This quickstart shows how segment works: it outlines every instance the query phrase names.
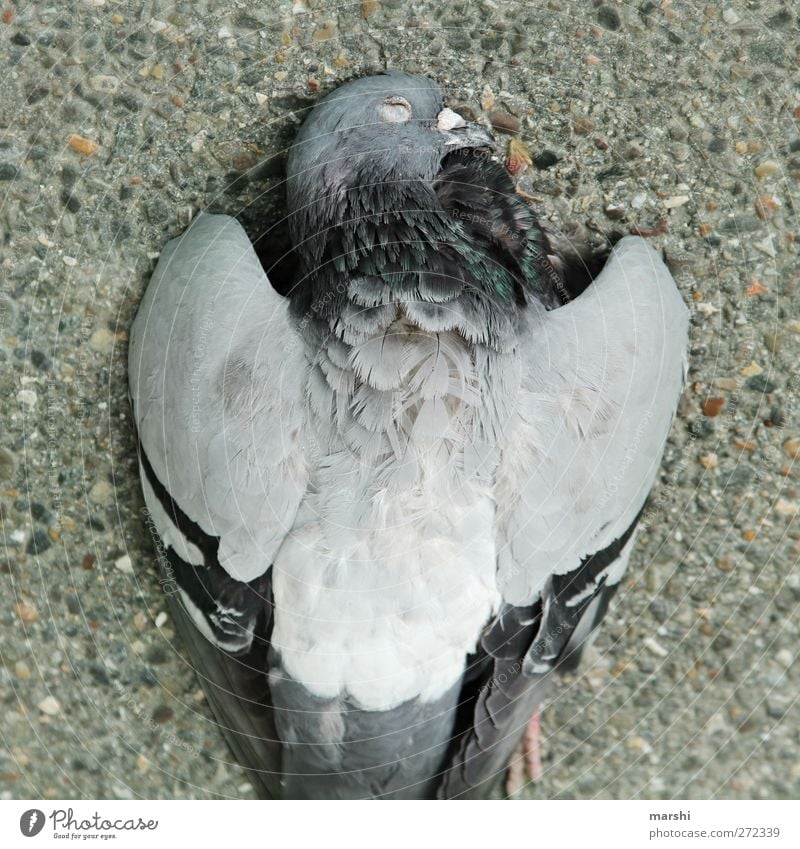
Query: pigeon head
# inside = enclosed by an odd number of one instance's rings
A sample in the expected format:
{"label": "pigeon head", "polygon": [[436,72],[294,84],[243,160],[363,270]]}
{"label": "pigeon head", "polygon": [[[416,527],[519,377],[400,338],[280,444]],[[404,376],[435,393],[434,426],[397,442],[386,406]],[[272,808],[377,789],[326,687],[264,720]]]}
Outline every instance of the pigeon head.
{"label": "pigeon head", "polygon": [[492,146],[492,136],[480,125],[467,122],[453,110],[444,107],[444,97],[436,83],[426,77],[395,71],[374,76],[356,79],[337,88],[316,106],[305,121],[289,154],[287,170],[287,197],[290,214],[301,212],[303,222],[325,226],[336,220],[349,191],[357,191],[366,196],[378,194],[384,204],[408,196],[408,183],[431,181],[439,169],[442,159],[455,150]]}
{"label": "pigeon head", "polygon": [[465,335],[499,345],[501,336],[510,338],[514,313],[541,294],[535,266],[541,257],[534,217],[517,193],[506,168],[481,149],[493,147],[490,132],[446,107],[441,89],[429,78],[398,72],[353,80],[332,92],[311,111],[291,149],[287,165],[287,196],[294,271],[290,295],[295,315],[313,315],[330,327],[343,328],[354,314],[364,329],[363,307],[396,302],[425,330],[447,327],[457,320]]}

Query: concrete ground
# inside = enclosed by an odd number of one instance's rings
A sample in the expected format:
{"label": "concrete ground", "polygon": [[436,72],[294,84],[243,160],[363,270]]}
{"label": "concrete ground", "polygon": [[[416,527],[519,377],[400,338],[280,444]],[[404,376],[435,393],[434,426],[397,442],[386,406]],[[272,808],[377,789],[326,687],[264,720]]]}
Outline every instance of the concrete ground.
{"label": "concrete ground", "polygon": [[626,587],[617,598],[589,663],[563,687],[543,715],[546,776],[529,794],[537,798],[788,798],[800,789],[800,632],[799,411],[798,223],[795,208],[800,187],[800,44],[795,6],[778,2],[590,2],[584,0],[449,2],[189,2],[90,0],[8,5],[0,11],[0,128],[0,512],[3,546],[0,556],[0,797],[169,798],[249,797],[253,793],[222,742],[168,619],[154,568],[154,547],[142,511],[126,389],[126,332],[160,247],[205,206],[240,214],[254,234],[279,213],[281,153],[309,105],[342,80],[390,66],[430,74],[481,119],[498,110],[516,117],[534,164],[520,181],[545,219],[599,235],[655,227],[652,242],[665,250],[692,314],[691,373]]}

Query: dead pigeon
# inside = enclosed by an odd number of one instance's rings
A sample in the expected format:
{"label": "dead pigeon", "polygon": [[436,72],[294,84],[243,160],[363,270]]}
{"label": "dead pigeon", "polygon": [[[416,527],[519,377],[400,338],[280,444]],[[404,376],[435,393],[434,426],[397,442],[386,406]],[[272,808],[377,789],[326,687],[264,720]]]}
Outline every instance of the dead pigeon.
{"label": "dead pigeon", "polygon": [[295,265],[288,297],[274,291],[242,227],[230,216],[200,214],[184,234],[166,245],[139,307],[130,338],[130,385],[145,501],[160,538],[160,564],[174,619],[223,733],[263,796],[275,798],[481,797],[493,792],[520,743],[530,770],[540,770],[535,737],[539,707],[557,673],[576,665],[625,574],[648,493],[653,486],[684,378],[688,312],[661,257],[639,236],[619,240],[591,281],[585,266],[544,231],[491,150],[490,133],[445,106],[439,86],[425,77],[392,72],[343,84],[313,109],[290,152],[287,169],[288,222]]}

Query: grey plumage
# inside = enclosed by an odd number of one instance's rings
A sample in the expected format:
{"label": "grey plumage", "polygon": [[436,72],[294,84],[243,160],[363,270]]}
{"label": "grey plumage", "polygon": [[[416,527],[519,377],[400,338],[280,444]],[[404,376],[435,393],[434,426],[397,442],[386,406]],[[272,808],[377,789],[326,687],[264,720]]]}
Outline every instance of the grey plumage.
{"label": "grey plumage", "polygon": [[223,731],[264,794],[273,797],[472,797],[488,793],[558,669],[577,662],[627,567],[643,505],[655,478],[684,374],[687,314],[663,261],[641,238],[623,238],[592,285],[570,302],[570,258],[560,255],[487,150],[488,134],[444,108],[439,87],[423,77],[392,73],[343,85],[317,107],[302,129],[288,162],[289,226],[297,262],[294,284],[286,299],[272,289],[241,226],[226,216],[200,215],[183,235],[166,245],[133,324],[130,351],[130,388],[139,441],[145,498],[168,554],[167,568],[180,588],[170,607]]}

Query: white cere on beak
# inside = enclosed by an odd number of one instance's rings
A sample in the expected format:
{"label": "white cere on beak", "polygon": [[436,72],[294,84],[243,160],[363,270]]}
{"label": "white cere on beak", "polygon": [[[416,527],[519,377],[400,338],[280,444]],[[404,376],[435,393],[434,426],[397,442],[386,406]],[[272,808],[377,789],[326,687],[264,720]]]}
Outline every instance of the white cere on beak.
{"label": "white cere on beak", "polygon": [[412,114],[412,107],[406,99],[400,96],[387,97],[378,107],[378,114],[381,121],[391,123],[402,123],[408,121]]}
{"label": "white cere on beak", "polygon": [[466,123],[463,117],[453,110],[449,108],[445,108],[437,115],[437,129],[443,132],[447,132],[457,128],[464,127]]}

